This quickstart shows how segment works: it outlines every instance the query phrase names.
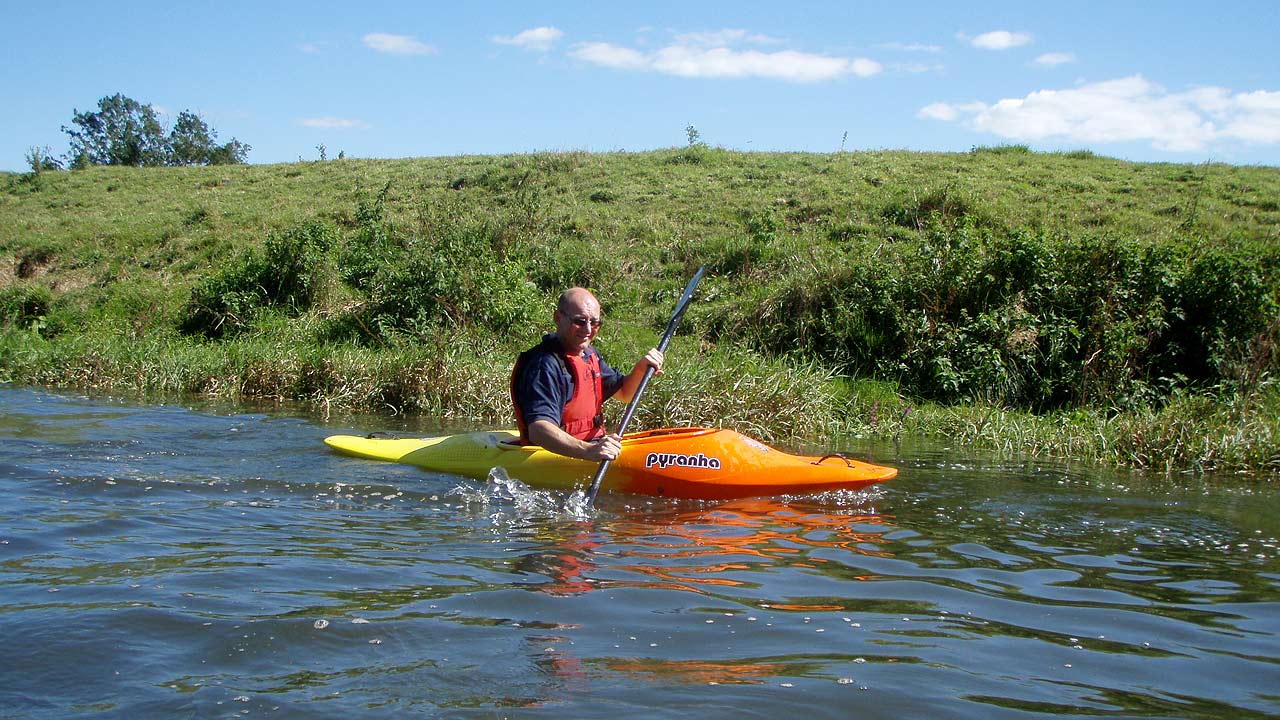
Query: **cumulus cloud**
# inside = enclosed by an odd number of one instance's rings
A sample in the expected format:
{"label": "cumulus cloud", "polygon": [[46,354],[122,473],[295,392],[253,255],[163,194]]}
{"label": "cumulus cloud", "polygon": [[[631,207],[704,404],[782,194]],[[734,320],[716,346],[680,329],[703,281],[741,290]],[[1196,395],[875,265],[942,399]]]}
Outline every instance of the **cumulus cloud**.
{"label": "cumulus cloud", "polygon": [[1076,62],[1076,57],[1073,53],[1067,52],[1050,52],[1039,56],[1034,60],[1038,65],[1054,66]]}
{"label": "cumulus cloud", "polygon": [[918,111],[917,116],[922,118],[946,121],[952,121],[958,118],[960,114],[960,110],[956,106],[946,103],[933,103],[922,108]]}
{"label": "cumulus cloud", "polygon": [[718,32],[680,35],[675,43],[651,52],[601,42],[583,43],[575,47],[570,55],[586,62],[616,69],[655,72],[683,77],[712,78],[739,78],[758,77],[801,83],[817,82],[847,76],[867,77],[883,72],[883,66],[874,60],[823,55],[788,50],[769,52],[728,47],[737,42],[762,43],[775,41],[765,36],[753,35],[741,30],[727,30]]}
{"label": "cumulus cloud", "polygon": [[981,34],[971,39],[971,44],[978,48],[994,50],[1004,50],[1028,44],[1033,39],[1030,35],[1025,33],[1000,30]]}
{"label": "cumulus cloud", "polygon": [[562,31],[554,27],[544,26],[525,30],[513,36],[494,36],[492,39],[494,43],[518,46],[526,49],[544,52],[550,50],[563,35]]}
{"label": "cumulus cloud", "polygon": [[1224,134],[1244,141],[1265,144],[1272,143],[1280,143],[1280,92],[1255,91],[1236,95],[1230,99],[1227,112],[1229,116],[1225,121],[1223,129]]}
{"label": "cumulus cloud", "polygon": [[572,51],[571,55],[587,62],[615,69],[634,70],[644,69],[650,64],[646,56],[638,51],[613,45],[608,43],[590,42],[580,44]]}
{"label": "cumulus cloud", "polygon": [[389,54],[412,55],[419,55],[435,53],[435,49],[429,45],[423,43],[411,36],[382,33],[371,33],[363,36],[362,40],[366,46],[376,51]]}
{"label": "cumulus cloud", "polygon": [[369,127],[365,122],[357,119],[322,116],[324,117],[302,118],[299,123],[305,127],[320,129],[361,129]]}
{"label": "cumulus cloud", "polygon": [[1126,78],[1082,85],[1073,89],[1036,91],[1022,98],[1005,98],[992,103],[957,105],[937,102],[921,109],[917,116],[949,122],[961,120],[973,129],[1020,141],[1062,140],[1087,143],[1148,142],[1157,149],[1178,152],[1203,150],[1211,141],[1234,140],[1255,143],[1280,143],[1280,92],[1262,91],[1234,94],[1223,88],[1207,87],[1174,94],[1136,74]]}

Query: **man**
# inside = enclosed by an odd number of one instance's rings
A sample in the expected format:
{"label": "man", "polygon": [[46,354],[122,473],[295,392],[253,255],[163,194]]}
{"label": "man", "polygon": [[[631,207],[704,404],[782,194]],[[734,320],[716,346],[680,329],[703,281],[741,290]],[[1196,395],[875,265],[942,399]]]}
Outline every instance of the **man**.
{"label": "man", "polygon": [[556,332],[545,336],[539,345],[521,354],[512,372],[512,398],[522,443],[536,445],[561,455],[597,462],[616,459],[621,449],[620,435],[606,434],[601,413],[603,400],[613,397],[625,403],[630,401],[649,366],[661,375],[664,357],[660,350],[653,348],[625,376],[607,364],[591,344],[601,327],[600,304],[592,293],[582,288],[572,288],[561,294],[553,316]]}

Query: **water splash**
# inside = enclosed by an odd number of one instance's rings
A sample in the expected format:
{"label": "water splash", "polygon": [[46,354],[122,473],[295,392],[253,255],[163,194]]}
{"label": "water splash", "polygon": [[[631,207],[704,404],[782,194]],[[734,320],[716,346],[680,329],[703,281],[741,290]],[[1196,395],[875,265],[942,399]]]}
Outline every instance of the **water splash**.
{"label": "water splash", "polygon": [[587,500],[585,490],[581,488],[566,496],[552,491],[535,489],[518,480],[510,477],[504,468],[496,467],[491,469],[484,485],[469,484],[457,487],[448,494],[461,499],[464,505],[479,513],[487,513],[490,520],[497,524],[525,523],[539,521],[590,520],[596,513]]}

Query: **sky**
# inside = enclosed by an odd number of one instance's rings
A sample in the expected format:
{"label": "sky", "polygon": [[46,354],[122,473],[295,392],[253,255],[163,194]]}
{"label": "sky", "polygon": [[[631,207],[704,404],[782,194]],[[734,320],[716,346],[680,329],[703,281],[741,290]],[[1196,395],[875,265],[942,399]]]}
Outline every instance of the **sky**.
{"label": "sky", "polygon": [[251,146],[248,162],[260,164],[339,157],[382,158],[571,151],[642,151],[686,145],[692,133],[709,146],[748,151],[905,150],[963,152],[975,147],[1023,144],[1042,151],[1082,151],[1137,161],[1280,166],[1280,0],[939,2],[830,0],[675,2],[475,2],[178,1],[0,0],[0,99],[0,171],[26,171],[33,147],[66,155],[73,115],[118,92],[154,108],[169,126],[183,110],[198,113],[224,143],[234,138]]}

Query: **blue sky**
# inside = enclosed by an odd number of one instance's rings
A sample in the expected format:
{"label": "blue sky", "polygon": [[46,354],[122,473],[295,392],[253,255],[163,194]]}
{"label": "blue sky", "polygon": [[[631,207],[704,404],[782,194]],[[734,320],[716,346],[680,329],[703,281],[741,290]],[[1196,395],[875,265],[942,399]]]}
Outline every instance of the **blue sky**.
{"label": "blue sky", "polygon": [[975,146],[1023,143],[1039,150],[1086,150],[1131,160],[1280,165],[1280,1],[858,2],[843,0],[768,2],[120,2],[0,0],[5,62],[1,63],[0,170],[23,171],[32,146],[65,154],[72,115],[117,92],[155,107],[169,123],[183,110],[198,112],[225,142],[234,137],[251,145],[250,163],[277,163],[337,156],[385,158],[543,151],[638,151],[685,145],[690,124],[710,146],[759,151],[915,150],[964,152]]}

